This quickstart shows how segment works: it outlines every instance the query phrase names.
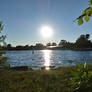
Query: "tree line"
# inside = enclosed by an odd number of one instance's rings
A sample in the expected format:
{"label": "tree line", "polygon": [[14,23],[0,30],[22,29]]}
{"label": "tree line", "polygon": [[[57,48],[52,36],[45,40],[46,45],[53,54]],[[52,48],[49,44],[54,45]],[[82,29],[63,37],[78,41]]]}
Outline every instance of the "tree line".
{"label": "tree line", "polygon": [[41,43],[37,43],[34,45],[29,45],[31,46],[27,45],[24,46],[20,45],[19,45],[15,47],[10,44],[6,44],[8,45],[5,47],[3,46],[2,48],[5,50],[37,50],[50,49],[54,49],[52,50],[57,49],[55,50],[63,49],[78,50],[91,50],[92,48],[92,42],[90,39],[89,41],[90,35],[91,34],[84,34],[86,35],[81,35],[77,38],[75,42],[69,42],[65,40],[62,40],[58,43],[54,42],[50,43],[50,42],[45,45]]}

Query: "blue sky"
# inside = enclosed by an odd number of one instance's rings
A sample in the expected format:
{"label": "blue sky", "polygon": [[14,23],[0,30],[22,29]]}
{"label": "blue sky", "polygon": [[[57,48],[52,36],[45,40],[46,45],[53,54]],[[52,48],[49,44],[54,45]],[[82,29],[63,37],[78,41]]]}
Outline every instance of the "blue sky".
{"label": "blue sky", "polygon": [[[10,43],[15,46],[18,45],[24,45],[28,44],[31,45],[37,43],[35,42],[40,42],[46,44],[44,43],[50,42],[54,42],[52,41],[58,42],[62,39],[64,39],[68,41],[72,41],[72,42],[76,40],[81,34],[85,34],[89,33],[91,36],[90,40],[91,38],[92,40],[92,19],[87,23],[82,24],[84,25],[79,26],[78,27],[77,22],[73,22],[73,20],[77,18],[81,13],[84,9],[88,7],[88,0],[0,0],[0,20],[3,21],[4,27],[3,34],[7,35],[7,40],[6,38],[7,43]],[[43,25],[48,25],[53,28],[54,35],[49,39],[44,39],[40,34],[40,30],[39,30]]]}

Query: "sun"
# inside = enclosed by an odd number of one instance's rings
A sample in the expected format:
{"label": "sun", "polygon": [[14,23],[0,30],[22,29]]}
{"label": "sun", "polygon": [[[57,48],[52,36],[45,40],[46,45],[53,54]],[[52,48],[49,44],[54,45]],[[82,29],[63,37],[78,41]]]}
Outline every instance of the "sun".
{"label": "sun", "polygon": [[41,35],[45,38],[49,38],[53,35],[53,31],[51,27],[47,26],[43,26],[41,29]]}

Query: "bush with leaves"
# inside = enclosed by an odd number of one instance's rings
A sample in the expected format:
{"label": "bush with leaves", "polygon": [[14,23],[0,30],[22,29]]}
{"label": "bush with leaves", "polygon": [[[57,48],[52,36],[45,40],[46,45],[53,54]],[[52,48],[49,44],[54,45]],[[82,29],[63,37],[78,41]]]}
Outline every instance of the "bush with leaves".
{"label": "bush with leaves", "polygon": [[88,64],[86,61],[85,64],[80,64],[80,63],[75,67],[77,68],[76,72],[72,72],[73,77],[72,80],[73,85],[74,89],[74,92],[91,92],[92,88],[92,74],[90,74],[90,72],[88,70]]}
{"label": "bush with leaves", "polygon": [[89,7],[84,10],[81,15],[77,18],[78,24],[79,25],[83,24],[84,20],[87,22],[91,19],[89,18],[92,17],[92,0],[89,0]]}
{"label": "bush with leaves", "polygon": [[[7,53],[4,51],[2,51],[2,45],[5,46],[6,46],[5,40],[6,36],[2,35],[0,37],[0,66],[4,67],[5,69],[7,66],[6,62],[8,58],[3,55]],[[1,20],[0,23],[0,35],[2,31],[3,30],[3,26]]]}

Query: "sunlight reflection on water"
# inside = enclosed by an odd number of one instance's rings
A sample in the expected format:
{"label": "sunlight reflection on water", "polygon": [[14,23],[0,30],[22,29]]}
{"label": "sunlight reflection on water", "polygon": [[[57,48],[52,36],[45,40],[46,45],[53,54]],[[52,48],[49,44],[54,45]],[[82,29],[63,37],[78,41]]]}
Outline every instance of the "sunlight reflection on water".
{"label": "sunlight reflection on water", "polygon": [[51,65],[51,61],[50,60],[52,51],[50,50],[44,50],[42,51],[44,55],[43,54],[44,62],[44,66],[46,70],[49,70]]}
{"label": "sunlight reflection on water", "polygon": [[6,56],[9,57],[8,62],[9,63],[11,67],[20,66],[28,66],[34,69],[45,69],[43,68],[48,69],[64,66],[74,66],[75,64],[74,60],[75,62],[75,60],[81,63],[85,63],[85,61],[88,61],[89,64],[92,64],[91,62],[92,60],[92,51],[78,51],[62,50],[35,50],[35,52],[33,55],[31,50],[24,50],[22,51],[7,51]]}

